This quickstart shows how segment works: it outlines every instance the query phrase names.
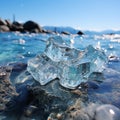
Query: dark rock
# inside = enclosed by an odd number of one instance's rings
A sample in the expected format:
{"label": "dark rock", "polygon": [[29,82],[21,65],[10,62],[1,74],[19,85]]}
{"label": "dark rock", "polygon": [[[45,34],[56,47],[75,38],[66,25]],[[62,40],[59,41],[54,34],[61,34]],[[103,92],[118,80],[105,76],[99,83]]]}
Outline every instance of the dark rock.
{"label": "dark rock", "polygon": [[109,56],[108,60],[109,58],[109,62],[119,62],[120,60],[120,58],[116,56],[112,55],[113,56]]}
{"label": "dark rock", "polygon": [[44,32],[42,33],[53,34],[54,34],[54,32],[50,30],[43,30],[45,29],[41,30]]}
{"label": "dark rock", "polygon": [[[78,99],[76,98],[81,98],[82,100],[82,93],[81,95],[77,94],[75,94],[68,89],[66,89],[59,85],[58,79],[54,80],[48,84],[47,84],[43,86],[38,83],[38,82],[33,79],[34,83],[30,85],[29,89],[26,89],[25,85],[26,86],[28,86],[29,82],[27,79],[25,82],[24,82],[17,85],[16,88],[18,93],[22,93],[20,97],[19,95],[19,100],[23,100],[21,102],[24,100],[28,101],[27,102],[26,104],[29,106],[29,105],[36,106],[38,111],[33,114],[29,107],[25,110],[27,110],[27,115],[34,116],[35,113],[35,116],[41,116],[39,117],[43,120],[46,120],[49,115],[49,114],[54,113],[60,113],[66,110],[68,106],[70,106]],[[58,114],[57,114],[56,118],[63,117]],[[25,89],[23,89],[24,87]]]}
{"label": "dark rock", "polygon": [[36,82],[30,74],[30,73],[27,72],[27,70],[23,70],[23,71],[14,72],[16,71],[13,72],[12,70],[11,76],[13,83],[17,84],[21,83],[22,84],[30,85],[30,86],[34,83]]}
{"label": "dark rock", "polygon": [[[10,77],[12,83],[15,84],[16,82],[16,77],[20,75],[21,72],[26,70],[27,65],[28,64],[19,62],[17,63],[9,63],[8,66],[9,66],[13,69],[12,70]],[[24,78],[23,77],[23,79],[24,79]]]}
{"label": "dark rock", "polygon": [[27,66],[27,65],[28,64],[24,63],[18,62],[20,63],[11,63],[8,65],[12,67],[12,71],[15,72],[20,72],[24,70],[26,70]]}
{"label": "dark rock", "polygon": [[[89,118],[89,117],[86,111],[86,114],[82,108],[82,104],[80,99],[79,99],[74,103],[75,104],[71,106],[65,111],[64,115],[63,113],[64,120],[92,120],[90,119]],[[84,107],[85,107],[85,106],[84,105]]]}
{"label": "dark rock", "polygon": [[[11,72],[11,68],[7,67],[0,67],[0,111],[5,111],[7,109],[7,105],[10,101],[12,97],[19,95],[17,94],[15,89],[12,85],[9,78]],[[14,104],[13,101],[12,103]]]}
{"label": "dark rock", "polygon": [[14,22],[13,22],[10,28],[11,31],[18,31],[23,32],[23,24],[20,23],[16,21]]}
{"label": "dark rock", "polygon": [[[70,99],[72,96],[72,92],[71,94],[69,90],[67,93],[66,89],[65,91],[63,87],[62,89],[58,82],[58,80],[54,80],[56,81],[53,81],[50,83],[44,86],[39,85],[39,84],[36,86],[31,88],[31,92],[34,97],[34,100],[40,101],[38,103],[38,105],[42,106],[46,106],[46,105],[50,107],[48,108],[52,110],[57,109],[61,109],[60,106],[63,105],[62,107],[64,107],[62,108],[66,107],[65,102],[68,102],[67,98],[68,99]],[[65,97],[64,95],[65,93]],[[55,106],[57,107],[54,107]]]}
{"label": "dark rock", "polygon": [[37,107],[32,105],[31,105],[28,107],[27,108],[24,112],[25,116],[30,117],[37,109]]}
{"label": "dark rock", "polygon": [[[24,105],[27,104],[28,97],[29,93],[29,91],[28,91],[30,86],[29,85],[25,83],[26,84],[19,83],[21,84],[17,84],[15,85],[16,87],[17,94],[18,93],[20,94],[14,99],[18,102],[17,103],[19,107],[19,104],[23,104]],[[23,107],[25,106],[21,106]]]}
{"label": "dark rock", "polygon": [[77,111],[73,111],[66,116],[65,119],[66,120],[93,120],[88,118],[90,117],[86,114],[82,112],[80,111],[82,110],[75,110]]}
{"label": "dark rock", "polygon": [[81,31],[77,31],[79,32],[76,34],[80,35],[84,35],[85,34]]}
{"label": "dark rock", "polygon": [[65,31],[62,31],[61,34],[70,35],[70,33]]}
{"label": "dark rock", "polygon": [[24,25],[16,21],[14,21],[13,24],[17,26],[21,26]]}
{"label": "dark rock", "polygon": [[104,77],[103,73],[98,72],[94,72],[90,74],[88,78],[88,81],[87,82],[83,82],[77,87],[82,91],[88,91],[98,89],[100,87],[100,83],[102,83],[105,78]]}
{"label": "dark rock", "polygon": [[39,26],[36,22],[32,21],[28,21],[26,22],[25,22],[23,26],[25,31],[32,32],[41,32],[42,34],[42,27]]}
{"label": "dark rock", "polygon": [[9,20],[5,20],[5,22],[6,22],[8,27],[10,28],[12,25],[11,21]]}
{"label": "dark rock", "polygon": [[120,118],[120,109],[119,109],[116,107],[112,105],[106,104],[107,105],[102,105],[96,109],[95,114],[95,120],[104,120],[102,119],[107,120],[119,120]]}
{"label": "dark rock", "polygon": [[84,82],[82,83],[78,86],[79,90],[83,91],[87,91],[85,92],[92,90],[98,89],[99,88],[99,84],[97,82],[93,81],[86,81],[88,82]]}
{"label": "dark rock", "polygon": [[5,25],[0,25],[0,32],[6,32],[10,31],[9,27],[8,27]]}
{"label": "dark rock", "polygon": [[88,84],[88,88],[91,89],[98,89],[99,88],[99,84],[97,82],[93,81],[89,81],[85,84]]}
{"label": "dark rock", "polygon": [[[22,117],[20,116],[26,115],[28,117],[27,115],[30,115],[30,113],[34,112],[34,109],[31,108],[31,110],[29,106],[28,107],[29,103],[29,96],[28,98],[29,94],[29,90],[28,92],[30,86],[29,86],[26,84],[20,84],[16,85],[16,90],[18,94],[17,96],[12,97],[8,103],[6,105],[6,109],[4,113],[6,117],[6,120],[10,120],[8,119],[12,117],[12,120],[20,119]],[[26,110],[26,114],[25,112]]]}
{"label": "dark rock", "polygon": [[13,24],[10,29],[12,31],[18,31],[22,32],[23,31],[23,27],[20,27]]}
{"label": "dark rock", "polygon": [[93,81],[99,82],[98,83],[103,82],[104,78],[105,80],[104,75],[104,74],[99,72],[94,72],[90,74],[88,78],[88,80]]}
{"label": "dark rock", "polygon": [[5,21],[0,18],[0,25],[7,25],[6,21]]}
{"label": "dark rock", "polygon": [[[84,101],[86,100],[87,102],[87,93],[82,93],[80,90],[72,91],[63,87],[59,84],[59,79],[56,79],[52,81],[45,85],[40,85],[40,83],[34,80],[30,74],[29,75],[27,71],[26,72],[22,72],[17,78],[16,81],[18,81],[17,85],[16,83],[16,90],[19,94],[19,95],[16,99],[17,106],[21,106],[20,104],[22,104],[22,107],[26,109],[25,116],[29,116],[34,118],[35,116],[39,116],[39,119],[44,120],[46,120],[52,112],[53,113],[57,113],[56,116],[56,118],[62,118],[61,112],[67,111],[65,110],[76,102],[75,101],[79,99],[79,101],[83,100]],[[37,107],[35,114],[33,108],[31,111],[30,106],[34,106]],[[25,104],[23,106],[22,102],[23,103]],[[20,107],[19,110],[21,109]]]}
{"label": "dark rock", "polygon": [[87,106],[82,107],[79,105],[75,103],[75,105],[71,107],[71,110],[70,108],[65,112],[64,117],[65,120],[119,120],[120,116],[120,110],[116,107],[112,105],[108,104],[101,105],[96,103],[95,105],[95,103],[91,103],[87,104]]}

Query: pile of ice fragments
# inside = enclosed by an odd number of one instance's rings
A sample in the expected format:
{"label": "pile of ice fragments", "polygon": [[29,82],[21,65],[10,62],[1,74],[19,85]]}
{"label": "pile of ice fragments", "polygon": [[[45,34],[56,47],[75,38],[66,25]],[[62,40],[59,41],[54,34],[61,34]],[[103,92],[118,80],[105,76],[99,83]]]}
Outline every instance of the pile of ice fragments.
{"label": "pile of ice fragments", "polygon": [[56,78],[59,78],[59,83],[64,87],[72,89],[76,88],[82,82],[83,82],[87,81],[89,76],[94,72],[101,72],[104,70],[104,66],[107,62],[107,58],[103,51],[102,50],[98,50],[92,47],[92,45],[87,46],[85,50],[83,51],[74,48],[70,48],[64,41],[60,36],[55,36],[57,37],[52,37],[48,39],[45,51],[42,54],[38,55],[34,58],[28,61],[28,65],[27,69],[31,74],[35,80],[39,81],[41,85],[44,85],[53,80]]}

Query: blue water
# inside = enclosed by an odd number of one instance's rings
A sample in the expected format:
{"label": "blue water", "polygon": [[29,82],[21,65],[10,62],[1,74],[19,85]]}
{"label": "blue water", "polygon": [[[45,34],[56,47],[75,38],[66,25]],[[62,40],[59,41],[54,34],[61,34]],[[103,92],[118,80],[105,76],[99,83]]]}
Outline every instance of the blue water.
{"label": "blue water", "polygon": [[[39,54],[43,52],[45,48],[47,39],[50,37],[55,36],[54,34],[30,34],[12,33],[0,33],[0,65],[7,64],[11,62],[27,62],[27,60],[33,57],[37,54]],[[80,37],[82,36],[68,35],[70,36],[61,35],[65,41],[71,47],[75,47],[75,48],[83,50],[85,47],[91,44],[95,47],[98,48],[96,47],[103,49],[108,57],[111,56],[115,56],[117,60],[117,62],[112,61],[112,62],[109,63],[109,66],[120,72],[119,60],[120,56],[120,34],[119,37],[115,37],[111,38],[112,37],[106,38],[104,36],[98,35],[100,36],[92,35],[87,35]],[[72,40],[73,42],[70,41]]]}
{"label": "blue water", "polygon": [[[88,35],[81,36],[75,35],[61,35],[62,37],[65,41],[70,47],[74,47],[82,50],[86,48],[86,46],[91,45],[92,45],[96,48],[102,49],[108,57],[112,56],[109,60],[108,64],[106,65],[106,69],[104,72],[104,76],[105,80],[104,81],[101,85],[99,89],[95,90],[91,90],[89,94],[90,94],[90,99],[91,99],[95,101],[97,100],[104,103],[111,103],[119,107],[120,108],[120,62],[120,36],[119,34],[110,36],[108,35],[93,35],[88,34]],[[31,34],[11,33],[0,33],[0,65],[6,65],[12,62],[23,62],[27,63],[28,60],[39,54],[43,52],[46,46],[46,42],[49,37],[56,36],[55,34]],[[92,95],[91,93],[92,91]]]}

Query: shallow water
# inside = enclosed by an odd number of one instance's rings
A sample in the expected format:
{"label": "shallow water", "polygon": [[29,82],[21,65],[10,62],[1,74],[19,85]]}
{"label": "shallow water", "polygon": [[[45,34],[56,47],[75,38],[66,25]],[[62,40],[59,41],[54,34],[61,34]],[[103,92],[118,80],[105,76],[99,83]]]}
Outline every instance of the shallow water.
{"label": "shallow water", "polygon": [[[92,45],[96,48],[103,49],[107,56],[108,56],[109,60],[108,65],[107,63],[106,68],[103,72],[104,79],[102,83],[100,84],[98,89],[90,89],[88,92],[88,96],[90,101],[94,102],[105,103],[109,103],[114,105],[120,108],[120,35],[114,36],[107,36],[107,37],[103,35],[89,35],[91,34],[82,36],[74,35],[61,35],[62,37],[69,46],[72,47],[82,50],[88,46],[88,45]],[[46,46],[46,42],[48,38],[52,36],[57,36],[54,34],[30,34],[12,33],[0,33],[0,66],[10,64],[8,63],[21,62],[27,63],[28,60],[43,52]]]}
{"label": "shallow water", "polygon": [[[43,52],[45,48],[47,39],[52,36],[56,36],[53,34],[30,34],[12,33],[0,33],[0,64],[5,64],[11,62],[25,61],[33,57],[37,54]],[[79,49],[83,49],[87,46],[92,44],[94,47],[104,49],[104,52],[105,50],[107,56],[111,56],[109,55],[115,56],[119,58],[120,56],[120,38],[115,38],[111,39],[111,37],[109,38],[105,38],[102,36],[100,36],[96,38],[96,35],[84,35],[86,36],[69,35],[70,36],[61,35],[62,37],[66,42],[69,46],[74,47]]]}

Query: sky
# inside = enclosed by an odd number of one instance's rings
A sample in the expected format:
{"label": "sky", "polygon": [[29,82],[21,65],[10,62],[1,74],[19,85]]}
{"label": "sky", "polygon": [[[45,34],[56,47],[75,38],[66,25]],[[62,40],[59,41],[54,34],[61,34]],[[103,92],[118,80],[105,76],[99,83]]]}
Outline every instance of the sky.
{"label": "sky", "polygon": [[32,20],[39,23],[42,26],[48,25],[49,26],[68,26],[76,28],[83,30],[104,30],[109,29],[120,30],[120,0],[0,0],[0,17],[4,19],[10,19],[12,22],[14,14],[15,16],[16,21],[27,22],[25,21]]}

